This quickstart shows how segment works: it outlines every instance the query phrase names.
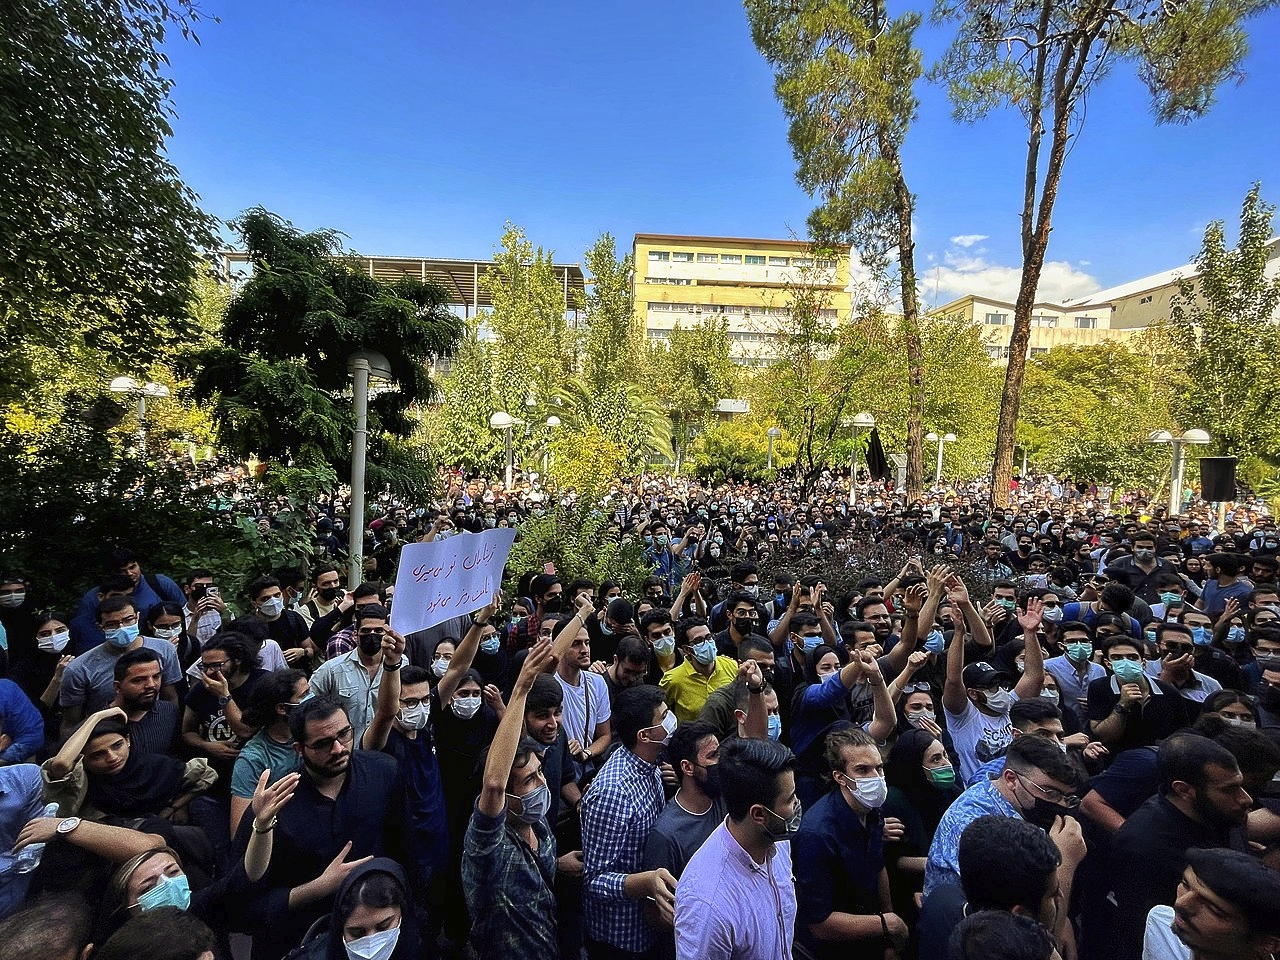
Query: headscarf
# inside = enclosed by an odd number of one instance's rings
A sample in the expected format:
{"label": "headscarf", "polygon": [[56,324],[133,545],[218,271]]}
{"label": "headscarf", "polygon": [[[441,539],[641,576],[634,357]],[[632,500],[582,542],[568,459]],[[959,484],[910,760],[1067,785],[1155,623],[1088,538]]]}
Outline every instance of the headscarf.
{"label": "headscarf", "polygon": [[913,728],[899,736],[888,754],[885,773],[888,784],[901,790],[922,821],[927,834],[931,838],[943,814],[954,799],[962,792],[959,786],[943,789],[933,786],[928,780],[922,767],[924,755],[932,743],[939,738],[927,731]]}
{"label": "headscarf", "polygon": [[185,773],[185,763],[165,755],[139,753],[131,748],[123,769],[117,774],[88,774],[87,801],[106,816],[135,817],[159,814],[179,794]]}
{"label": "headscarf", "polygon": [[404,871],[394,860],[380,856],[354,869],[343,882],[338,890],[330,916],[325,955],[325,960],[348,960],[342,934],[346,918],[342,913],[344,903],[357,885],[374,874],[380,873],[389,875],[398,887],[403,905],[399,938],[392,956],[393,960],[404,958],[416,958],[423,955],[419,925],[414,910],[414,903]]}

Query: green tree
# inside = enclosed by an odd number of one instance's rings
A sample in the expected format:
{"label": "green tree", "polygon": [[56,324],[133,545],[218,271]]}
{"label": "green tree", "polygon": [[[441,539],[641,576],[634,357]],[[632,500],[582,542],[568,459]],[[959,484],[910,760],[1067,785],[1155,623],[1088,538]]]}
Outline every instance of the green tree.
{"label": "green tree", "polygon": [[676,472],[680,471],[687,446],[695,433],[709,425],[715,408],[720,399],[733,397],[739,374],[731,358],[727,320],[705,317],[688,329],[676,324],[666,342],[650,344],[645,370],[648,393],[662,400],[672,424],[672,444]]}
{"label": "green tree", "polygon": [[494,257],[494,265],[480,279],[492,302],[492,310],[480,312],[481,322],[493,336],[493,389],[501,409],[520,417],[530,396],[537,401],[551,397],[574,372],[578,358],[577,334],[567,324],[564,288],[554,271],[552,252],[533,245],[521,228],[508,223]]}
{"label": "green tree", "polygon": [[567,433],[583,435],[592,428],[608,441],[621,447],[624,455],[618,467],[630,472],[643,471],[652,456],[673,460],[672,424],[663,407],[636,384],[625,382],[592,386],[585,377],[574,377],[569,379],[557,394],[554,409]]}
{"label": "green tree", "polygon": [[143,365],[157,358],[159,345],[182,337],[187,304],[198,263],[196,250],[213,244],[212,221],[198,210],[197,201],[164,153],[173,106],[161,47],[169,29],[188,35],[198,15],[190,0],[108,0],[104,3],[13,0],[4,4],[0,44],[0,250],[0,380],[20,391],[32,382],[27,345],[63,348],[70,339],[100,333],[127,343],[127,354]]}
{"label": "green tree", "polygon": [[[1086,97],[1118,61],[1133,61],[1139,77],[1148,88],[1157,122],[1187,122],[1206,113],[1212,104],[1217,87],[1227,79],[1238,78],[1247,47],[1243,21],[1274,5],[1275,0],[1121,0],[1111,4],[1088,0],[936,0],[934,20],[959,24],[956,38],[933,73],[946,84],[958,118],[973,122],[1002,104],[1019,110],[1029,130],[1022,191],[1021,232],[1023,267],[1015,305],[1010,354],[1002,396],[992,479],[992,501],[1002,506],[1008,503],[1019,406],[1026,366],[1032,312],[1050,238],[1052,215],[1070,142],[1080,134]],[[1047,158],[1041,155],[1044,134],[1050,135]]]}
{"label": "green tree", "polygon": [[[731,481],[764,482],[770,479],[768,464],[768,431],[772,424],[757,418],[739,419],[717,424],[700,435],[693,444],[691,457],[698,477],[715,485]],[[773,471],[785,470],[795,463],[796,443],[784,432],[773,444]]]}
{"label": "green tree", "polygon": [[449,371],[441,380],[441,402],[433,411],[433,428],[428,437],[436,456],[442,463],[481,473],[494,474],[503,467],[505,447],[501,434],[489,427],[489,418],[499,407],[493,388],[493,346],[481,340],[480,320],[474,316],[466,322]]}
{"label": "green tree", "polygon": [[605,232],[585,254],[585,262],[591,277],[591,287],[585,298],[585,318],[587,326],[583,355],[583,377],[594,392],[602,392],[617,385],[634,383],[638,378],[644,350],[644,331],[636,316],[632,282],[634,263],[631,253],[618,260],[614,238]]}
{"label": "green tree", "polygon": [[434,398],[435,388],[426,369],[435,358],[452,352],[459,340],[461,321],[447,309],[448,295],[436,285],[408,277],[385,283],[370,277],[345,257],[337,234],[326,229],[305,234],[273,214],[256,207],[234,222],[253,266],[252,275],[232,298],[222,322],[219,346],[199,351],[190,357],[196,397],[210,401],[222,446],[239,454],[310,468],[325,464],[343,476],[349,472],[354,416],[349,398],[348,357],[358,349],[377,350],[388,359],[395,385],[374,393],[369,402],[369,484],[419,489],[431,476],[422,454],[407,443],[417,426],[413,410]]}
{"label": "green tree", "polygon": [[864,263],[878,273],[888,270],[891,252],[897,250],[897,283],[901,306],[900,328],[907,359],[906,482],[909,498],[919,493],[922,479],[921,445],[925,387],[912,228],[914,198],[908,187],[902,163],[902,147],[919,105],[912,89],[923,73],[920,53],[913,42],[921,17],[913,11],[891,19],[882,0],[861,3],[839,0],[745,0],[755,45],[775,69],[775,92],[790,121],[789,139],[798,164],[797,181],[809,194],[820,198],[821,204],[809,217],[810,234],[823,243],[853,243]]}
{"label": "green tree", "polygon": [[1181,280],[1170,311],[1169,333],[1184,358],[1187,378],[1174,406],[1180,423],[1209,430],[1215,452],[1243,458],[1254,454],[1280,463],[1280,380],[1274,365],[1280,350],[1280,331],[1275,324],[1280,315],[1280,277],[1266,276],[1275,208],[1260,200],[1260,185],[1254,184],[1241,208],[1239,241],[1235,249],[1227,249],[1222,220],[1208,224],[1196,262],[1197,275]]}

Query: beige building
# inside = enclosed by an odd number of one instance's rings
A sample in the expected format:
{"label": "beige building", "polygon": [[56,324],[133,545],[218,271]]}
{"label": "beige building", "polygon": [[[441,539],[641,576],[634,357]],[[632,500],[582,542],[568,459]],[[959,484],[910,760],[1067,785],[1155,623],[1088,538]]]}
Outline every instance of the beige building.
{"label": "beige building", "polygon": [[[1076,306],[1066,304],[1036,303],[1032,313],[1028,357],[1034,357],[1048,352],[1054,347],[1067,345],[1090,346],[1107,341],[1122,341],[1132,336],[1132,331],[1112,329],[1110,311],[1094,305]],[[978,325],[986,342],[988,355],[995,361],[1008,362],[1014,310],[1014,303],[969,294],[935,309],[934,314],[962,318]]]}
{"label": "beige building", "polygon": [[684,329],[714,315],[727,321],[733,360],[744,367],[766,366],[773,358],[780,323],[786,317],[791,287],[801,283],[818,287],[827,299],[819,314],[833,325],[850,317],[849,257],[845,251],[836,259],[815,259],[808,243],[801,241],[653,234],[635,234],[633,246],[634,263],[633,286],[636,312],[649,340],[666,340],[678,323]]}
{"label": "beige building", "polygon": [[[1066,304],[1069,308],[1109,314],[1109,326],[1115,330],[1139,330],[1169,319],[1173,297],[1178,293],[1179,281],[1196,277],[1198,268],[1192,263],[1100,291]],[[1265,271],[1267,277],[1274,278],[1280,275],[1280,236],[1268,242],[1268,261]]]}

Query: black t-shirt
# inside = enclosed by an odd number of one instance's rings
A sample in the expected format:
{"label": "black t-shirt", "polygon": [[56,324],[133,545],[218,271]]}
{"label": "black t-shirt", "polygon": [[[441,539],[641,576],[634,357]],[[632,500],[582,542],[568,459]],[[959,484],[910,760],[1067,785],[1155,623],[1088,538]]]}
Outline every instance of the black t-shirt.
{"label": "black t-shirt", "polygon": [[[1124,730],[1118,743],[1110,746],[1111,754],[1156,743],[1189,723],[1188,703],[1174,687],[1155,678],[1147,678],[1153,690],[1145,703],[1134,707],[1127,717]],[[1112,676],[1106,676],[1091,682],[1087,691],[1088,717],[1091,724],[1095,725],[1106,719],[1119,701],[1119,695],[1112,687]]]}
{"label": "black t-shirt", "polygon": [[[200,682],[192,687],[183,704],[195,713],[199,721],[200,738],[208,742],[230,743],[238,749],[244,746],[244,741],[234,733],[217,698]],[[247,708],[253,688],[271,671],[254,668],[239,687],[230,691],[231,698],[242,711]]]}

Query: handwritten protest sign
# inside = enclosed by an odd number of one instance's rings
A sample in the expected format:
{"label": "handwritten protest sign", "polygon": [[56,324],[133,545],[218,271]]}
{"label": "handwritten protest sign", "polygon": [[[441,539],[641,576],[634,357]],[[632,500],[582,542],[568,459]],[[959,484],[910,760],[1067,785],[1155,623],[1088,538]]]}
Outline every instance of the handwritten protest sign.
{"label": "handwritten protest sign", "polygon": [[405,635],[434,626],[449,619],[476,611],[488,603],[501,581],[501,576],[515,538],[514,529],[492,529],[479,534],[466,533],[427,543],[406,544],[401,551],[391,617],[391,628]]}

